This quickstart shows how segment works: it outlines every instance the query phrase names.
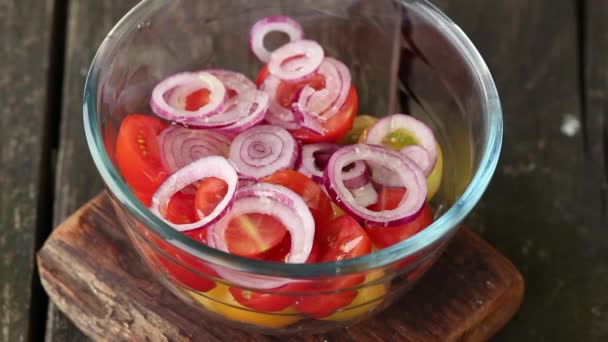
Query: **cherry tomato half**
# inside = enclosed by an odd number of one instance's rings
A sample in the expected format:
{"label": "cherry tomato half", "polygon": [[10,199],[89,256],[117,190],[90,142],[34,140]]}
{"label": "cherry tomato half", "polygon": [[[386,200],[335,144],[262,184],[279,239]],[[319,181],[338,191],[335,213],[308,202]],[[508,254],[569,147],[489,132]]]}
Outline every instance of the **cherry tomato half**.
{"label": "cherry tomato half", "polygon": [[[319,262],[325,262],[342,260],[361,256],[371,252],[371,243],[369,238],[358,222],[348,215],[342,215],[323,227],[318,227],[316,237],[319,244]],[[317,318],[328,316],[333,312],[350,304],[357,295],[357,291],[345,291],[332,294],[308,295],[299,296],[295,303],[296,310],[310,315]],[[361,283],[366,277],[362,275],[338,276],[328,280],[321,280],[300,284],[301,290],[308,292],[322,292],[343,290]]]}
{"label": "cherry tomato half", "polygon": [[[336,141],[345,135],[352,128],[358,109],[358,96],[355,88],[351,85],[346,101],[339,112],[323,124],[326,131],[323,135],[315,133],[307,129],[298,129],[290,131],[294,137],[304,142],[325,142]],[[324,78],[320,75],[314,75],[305,80],[297,82],[282,82],[277,89],[277,100],[284,108],[289,108],[297,95],[307,84],[316,89],[322,89],[324,86]],[[266,65],[261,70],[256,79],[256,83],[259,87],[264,81],[269,73]]]}
{"label": "cherry tomato half", "polygon": [[[256,213],[250,213],[233,218],[228,224],[226,231],[226,241],[228,249],[230,253],[241,256],[252,257],[256,255],[267,251],[279,244],[282,240],[287,232],[284,226],[272,216]],[[227,185],[223,180],[211,177],[203,180],[198,186],[196,194],[196,209],[206,215],[210,214],[227,193]]]}
{"label": "cherry tomato half", "polygon": [[299,172],[291,170],[281,170],[262,180],[262,181],[279,185],[289,188],[303,198],[310,210],[315,220],[315,223],[317,227],[325,225],[332,219],[333,213],[331,202],[327,195],[323,191],[318,184]]}
{"label": "cherry tomato half", "polygon": [[[417,218],[407,223],[398,226],[386,227],[380,225],[366,224],[365,229],[374,245],[379,248],[384,248],[393,245],[414,235],[430,225],[433,221],[433,216],[429,205],[425,204],[421,212]],[[378,202],[368,208],[375,211],[395,209],[407,191],[402,188],[393,188],[385,187],[380,190]]]}
{"label": "cherry tomato half", "polygon": [[160,132],[167,127],[167,124],[156,118],[144,115],[136,114],[132,114],[127,116],[122,122],[118,134],[116,146],[116,158],[119,170],[127,183],[132,189],[138,198],[144,205],[149,206],[153,195],[156,190],[169,175],[163,168],[160,161],[157,141],[157,137]]}

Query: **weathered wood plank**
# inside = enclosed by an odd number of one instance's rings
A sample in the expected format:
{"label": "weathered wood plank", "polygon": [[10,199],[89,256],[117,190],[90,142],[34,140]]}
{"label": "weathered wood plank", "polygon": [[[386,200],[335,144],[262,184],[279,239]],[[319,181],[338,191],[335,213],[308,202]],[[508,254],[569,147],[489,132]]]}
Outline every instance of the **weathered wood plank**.
{"label": "weathered wood plank", "polygon": [[[86,74],[95,52],[105,36],[119,19],[139,1],[134,0],[122,1],[69,1],[67,35],[63,92],[63,98],[55,190],[55,198],[53,220],[55,227],[86,201],[100,191],[102,183],[94,166],[85,141],[82,118],[82,95]],[[51,304],[49,308],[47,323],[46,340],[62,342],[81,341],[85,338],[73,324]]]}
{"label": "weathered wood plank", "polygon": [[[585,121],[581,108],[577,24],[577,1],[537,0],[469,1],[435,0],[437,4],[470,36],[488,63],[497,83],[503,105],[505,124],[505,136],[501,161],[491,185],[474,215],[470,217],[471,225],[479,228],[485,238],[505,253],[523,272],[528,285],[522,309],[497,340],[574,341],[606,339],[608,299],[605,290],[608,286],[608,239],[605,198],[606,180],[597,162],[607,146],[601,144],[600,112],[605,111],[606,77],[606,2],[589,0],[587,31],[598,49],[588,53],[587,61],[594,60],[597,68],[588,69],[588,75],[593,75],[593,86],[586,91],[598,101],[588,105]],[[585,153],[585,140],[589,138],[580,127],[586,121],[587,133],[594,135],[587,144],[592,154]]]}
{"label": "weathered wood plank", "polygon": [[584,152],[585,183],[584,181],[585,205],[581,206],[588,221],[595,222],[586,231],[585,242],[589,255],[586,261],[590,280],[584,284],[582,291],[588,292],[592,298],[587,306],[589,323],[589,330],[586,337],[590,340],[608,340],[608,294],[605,290],[608,286],[608,233],[606,229],[608,225],[608,38],[608,2],[599,0],[583,0],[580,15],[584,51],[582,55],[584,70],[584,116],[582,116],[582,128]]}
{"label": "weathered wood plank", "polygon": [[[68,314],[85,333],[96,340],[125,341],[161,340],[180,341],[273,341],[271,337],[243,332],[207,318],[195,308],[185,304],[166,289],[140,260],[116,218],[107,195],[102,195],[91,201],[59,227],[45,244],[38,258],[43,285],[56,304]],[[285,337],[280,340],[291,341],[483,341],[497,332],[511,317],[517,309],[523,294],[523,282],[519,273],[510,262],[477,236],[465,229],[457,235],[435,266],[417,287],[384,312],[360,324],[325,335]]]}
{"label": "weathered wood plank", "polygon": [[44,297],[37,299],[35,272],[34,255],[40,228],[48,226],[49,213],[46,202],[50,176],[49,122],[51,115],[49,108],[52,77],[49,72],[51,63],[53,17],[55,0],[39,1],[34,0],[14,1],[0,1],[0,126],[2,130],[0,136],[0,341],[24,341],[32,337],[32,328],[36,325],[35,317],[44,306]]}

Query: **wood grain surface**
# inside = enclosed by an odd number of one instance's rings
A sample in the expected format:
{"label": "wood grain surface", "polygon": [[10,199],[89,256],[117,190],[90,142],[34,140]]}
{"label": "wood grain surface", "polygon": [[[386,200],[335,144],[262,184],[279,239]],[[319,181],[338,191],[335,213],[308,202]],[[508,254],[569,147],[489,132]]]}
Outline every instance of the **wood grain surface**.
{"label": "wood grain surface", "polygon": [[[37,256],[43,285],[53,301],[69,316],[84,333],[95,340],[106,341],[162,340],[179,341],[269,341],[277,338],[243,332],[202,316],[196,309],[184,304],[158,282],[139,258],[117,219],[107,196],[100,194],[56,229]],[[287,341],[483,341],[497,332],[515,314],[523,295],[523,279],[513,265],[489,245],[474,234],[465,229],[457,235],[437,263],[421,281],[416,288],[379,315],[356,325],[326,335],[280,338]]]}
{"label": "wood grain surface", "polygon": [[45,306],[35,273],[34,254],[38,244],[39,233],[49,228],[50,210],[46,209],[50,185],[51,139],[49,132],[53,115],[50,111],[53,102],[49,95],[55,78],[51,71],[53,48],[52,35],[53,27],[54,1],[39,1],[35,0],[13,1],[0,1],[0,126],[2,130],[0,136],[0,341],[25,341],[35,336],[30,333],[37,330],[35,321]]}
{"label": "wood grain surface", "polygon": [[[82,113],[82,95],[87,72],[94,55],[105,36],[120,18],[139,1],[134,0],[122,1],[69,1],[67,12],[67,33],[65,45],[64,79],[62,92],[61,124],[60,128],[56,176],[55,181],[55,200],[53,206],[53,226],[57,226],[85,202],[101,190],[102,182],[93,164],[84,136]],[[46,332],[46,341],[67,342],[83,341],[84,337],[62,313],[56,310],[55,306],[51,303],[48,310]]]}
{"label": "wood grain surface", "polygon": [[[608,339],[608,229],[606,195],[607,186],[604,159],[606,148],[605,114],[606,110],[606,1],[572,1],[568,0],[532,1],[525,0],[467,1],[435,0],[436,4],[445,11],[469,36],[487,62],[497,84],[503,107],[505,130],[500,164],[483,199],[469,219],[469,225],[476,228],[486,240],[506,254],[523,273],[527,284],[526,297],[519,313],[504,331],[497,337],[496,341],[604,341]],[[587,51],[585,60],[581,58],[581,49]],[[585,67],[588,81],[582,83]],[[584,40],[582,27],[587,27]]]}

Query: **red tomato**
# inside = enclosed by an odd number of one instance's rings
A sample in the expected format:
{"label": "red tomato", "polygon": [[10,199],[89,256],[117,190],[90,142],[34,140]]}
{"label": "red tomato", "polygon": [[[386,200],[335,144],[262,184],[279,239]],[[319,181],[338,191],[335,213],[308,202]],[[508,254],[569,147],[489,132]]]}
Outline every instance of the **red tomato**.
{"label": "red tomato", "polygon": [[[325,262],[342,260],[361,256],[371,252],[371,242],[366,233],[356,220],[346,214],[337,218],[328,225],[317,229],[317,238],[319,245],[319,262]],[[333,294],[328,294],[301,296],[295,301],[295,307],[297,311],[311,315],[317,318],[328,316],[333,312],[350,304],[357,295],[357,291],[346,291]],[[307,292],[319,291],[320,292],[341,290],[354,286],[364,281],[365,275],[348,275],[333,278],[325,281],[321,280],[314,282],[302,284]]]}
{"label": "red tomato", "polygon": [[206,215],[209,215],[225,196],[229,187],[223,180],[213,177],[202,180],[198,186],[195,197],[195,208],[199,211]]}
{"label": "red tomato", "polygon": [[191,93],[186,97],[186,101],[185,110],[191,111],[195,111],[209,103],[209,99],[210,93],[208,89],[202,88]]}
{"label": "red tomato", "polygon": [[[148,246],[143,247],[145,254],[150,258],[156,262],[157,266],[163,270],[168,276],[170,280],[194,290],[204,292],[208,291],[215,287],[215,281],[199,274],[203,274],[212,277],[218,277],[214,270],[200,260],[177,248],[153,234],[147,233],[150,244],[154,244],[157,248],[161,249],[162,253]],[[163,254],[169,255],[172,259],[169,258]]]}
{"label": "red tomato", "polygon": [[267,251],[279,244],[287,233],[285,227],[275,218],[269,215],[258,213],[250,213],[233,218],[229,223],[225,233],[227,246],[230,253],[241,256],[249,257],[254,256]]}
{"label": "red tomato", "polygon": [[316,183],[304,175],[296,171],[290,170],[281,170],[262,180],[262,181],[279,185],[289,188],[303,198],[310,210],[314,218],[317,227],[325,225],[332,219],[333,211],[330,199]]}
{"label": "red tomato", "polygon": [[264,293],[236,288],[230,288],[229,290],[233,297],[239,304],[258,311],[270,312],[283,310],[289,306],[294,302],[295,298],[296,297],[283,295]]}
{"label": "red tomato", "polygon": [[[351,129],[358,110],[358,96],[355,88],[351,85],[346,101],[339,112],[322,125],[327,131],[322,135],[318,134],[306,129],[298,129],[290,131],[294,137],[304,142],[324,142],[335,141],[339,139],[347,133]],[[316,89],[322,89],[325,85],[325,81],[322,75],[315,75],[305,80],[297,82],[282,82],[277,89],[277,100],[284,108],[290,108],[297,94],[307,85],[309,85]],[[256,83],[258,87],[262,84],[269,73],[265,65],[261,70],[256,79]]]}
{"label": "red tomato", "polygon": [[132,114],[127,116],[122,122],[119,131],[116,146],[116,158],[119,170],[125,180],[143,204],[149,206],[151,202],[151,198],[156,190],[169,175],[163,168],[160,161],[157,141],[157,137],[160,132],[167,127],[167,124],[156,118],[144,115],[136,114]]}
{"label": "red tomato", "polygon": [[[393,245],[414,235],[430,225],[433,221],[433,216],[429,205],[425,204],[419,216],[412,221],[398,226],[386,227],[380,225],[366,224],[365,228],[374,245],[380,248],[384,248]],[[379,194],[379,201],[375,204],[369,207],[370,210],[378,211],[383,210],[392,210],[398,205],[401,199],[405,195],[406,190],[402,188],[382,188]]]}
{"label": "red tomato", "polygon": [[194,204],[195,202],[195,196],[192,194],[185,194],[178,192],[172,197],[167,206],[165,214],[165,218],[169,221],[176,224],[187,224],[196,222],[198,219]]}
{"label": "red tomato", "polygon": [[[291,249],[291,234],[286,234],[282,241],[277,245],[273,248],[265,252],[253,257],[257,259],[278,262],[284,262],[287,255]],[[311,252],[306,262],[307,263],[313,263],[317,261],[318,255],[318,243],[314,240]]]}
{"label": "red tomato", "polygon": [[[244,290],[236,288],[230,288],[230,291],[237,302],[242,305],[258,311],[278,311],[284,309],[290,305],[295,301],[296,297],[277,294],[270,294]],[[291,249],[291,236],[287,233],[282,241],[275,247],[261,254],[254,256],[252,258],[263,260],[278,262],[284,262],[285,258]],[[299,284],[290,284],[273,291],[280,292],[296,292],[300,289]],[[315,240],[307,263],[312,263],[316,261],[318,253],[318,245]]]}

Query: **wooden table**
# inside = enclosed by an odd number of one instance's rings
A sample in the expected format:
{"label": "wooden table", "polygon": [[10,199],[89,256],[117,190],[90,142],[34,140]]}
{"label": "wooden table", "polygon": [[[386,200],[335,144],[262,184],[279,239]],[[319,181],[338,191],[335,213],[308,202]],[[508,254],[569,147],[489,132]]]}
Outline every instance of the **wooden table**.
{"label": "wooden table", "polygon": [[[527,292],[521,311],[496,340],[608,340],[608,121],[605,117],[608,104],[608,2],[601,0],[436,0],[436,4],[458,23],[474,42],[488,63],[497,82],[505,115],[505,138],[502,158],[492,184],[478,207],[468,220],[488,240],[514,261],[526,278]],[[94,53],[106,33],[136,1],[4,0],[0,5],[0,157],[0,341],[81,341],[85,338],[48,302],[40,286],[34,264],[35,252],[54,226],[101,189],[101,182],[89,156],[82,129],[81,96],[86,73]]]}

